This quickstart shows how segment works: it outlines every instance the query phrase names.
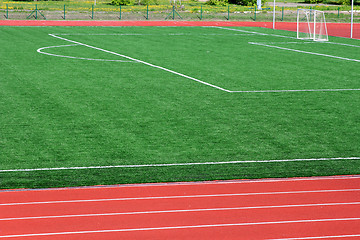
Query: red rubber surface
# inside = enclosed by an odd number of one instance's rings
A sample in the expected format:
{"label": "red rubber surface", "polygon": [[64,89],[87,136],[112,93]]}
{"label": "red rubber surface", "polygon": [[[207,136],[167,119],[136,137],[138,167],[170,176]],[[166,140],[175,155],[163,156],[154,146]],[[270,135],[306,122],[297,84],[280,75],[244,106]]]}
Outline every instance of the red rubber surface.
{"label": "red rubber surface", "polygon": [[[272,22],[243,22],[221,21],[65,21],[37,20],[0,20],[0,26],[228,26],[259,27],[272,28]],[[350,23],[327,23],[328,33],[331,36],[350,37]],[[276,29],[283,30],[296,31],[296,23],[292,22],[276,22]],[[360,24],[356,22],[353,26],[353,38],[360,39]]]}
{"label": "red rubber surface", "polygon": [[304,178],[276,180],[236,181],[192,183],[126,185],[103,187],[35,190],[21,191],[0,191],[0,239],[92,239],[237,239],[360,239],[360,176],[346,176],[344,177]]}

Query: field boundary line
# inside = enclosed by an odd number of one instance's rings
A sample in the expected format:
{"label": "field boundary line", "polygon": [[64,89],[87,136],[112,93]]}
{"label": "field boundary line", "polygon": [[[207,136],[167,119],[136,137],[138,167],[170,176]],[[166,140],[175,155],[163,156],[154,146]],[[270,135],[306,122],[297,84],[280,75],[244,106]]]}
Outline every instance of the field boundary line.
{"label": "field boundary line", "polygon": [[133,168],[156,167],[164,167],[183,166],[206,165],[211,165],[234,164],[258,163],[269,163],[290,162],[313,161],[325,161],[342,160],[340,161],[349,160],[360,160],[360,157],[338,157],[336,158],[319,158],[303,159],[305,158],[297,159],[265,160],[248,160],[230,161],[208,162],[173,163],[163,164],[150,164],[128,165],[117,165],[101,166],[67,167],[42,168],[15,169],[0,169],[0,173],[11,172],[21,172],[42,171],[46,171],[69,170],[74,170],[97,169],[120,168]]}
{"label": "field boundary line", "polygon": [[119,56],[137,62],[144,64],[151,67],[166,71],[179,76],[195,81],[214,88],[227,92],[231,92],[230,91],[215,85],[208,83],[192,77],[186,75],[169,69],[159,66],[150,63],[137,59],[121,54],[107,50],[93,46],[79,42],[58,36],[54,34],[48,34],[51,36],[59,39],[77,44],[84,46],[101,51]]}
{"label": "field boundary line", "polygon": [[80,190],[98,189],[125,188],[132,188],[155,187],[162,187],[185,186],[210,185],[217,185],[240,184],[265,183],[290,182],[309,181],[348,180],[354,180],[360,179],[360,175],[335,175],[333,176],[293,177],[283,178],[274,178],[252,179],[243,179],[221,180],[209,180],[203,181],[181,182],[164,182],[134,183],[122,184],[104,185],[84,186],[62,187],[49,188],[21,189],[0,189],[0,194],[4,192],[16,192],[39,191],[47,191]]}
{"label": "field boundary line", "polygon": [[233,223],[213,224],[197,225],[175,226],[154,227],[140,228],[116,229],[92,230],[83,231],[61,232],[37,233],[24,234],[10,235],[0,235],[0,238],[7,238],[24,237],[45,236],[66,235],[83,234],[100,233],[123,232],[147,231],[162,230],[186,229],[201,228],[225,227],[240,226],[268,225],[279,224],[287,224],[306,223],[327,222],[350,221],[359,221],[360,218],[336,218],[330,219],[311,219],[291,220],[279,221],[257,222],[251,222]]}
{"label": "field boundary line", "polygon": [[162,210],[127,212],[121,212],[99,213],[78,214],[60,215],[37,216],[27,217],[20,217],[0,218],[0,221],[13,221],[24,220],[43,219],[66,218],[91,217],[108,216],[131,215],[153,214],[170,213],[198,212],[219,211],[223,211],[246,210],[263,209],[286,208],[297,208],[308,207],[331,206],[357,205],[359,206],[360,202],[343,202],[339,203],[325,203],[303,204],[295,204],[266,206],[259,206],[237,207],[229,207],[207,208],[185,209]]}
{"label": "field boundary line", "polygon": [[212,194],[190,195],[180,195],[166,196],[144,197],[131,197],[113,198],[91,199],[69,200],[62,200],[31,202],[24,202],[4,203],[0,204],[0,206],[7,206],[30,205],[55,204],[74,203],[97,202],[123,201],[146,200],[171,199],[194,198],[202,198],[225,197],[244,196],[275,195],[298,194],[320,193],[353,192],[359,192],[360,189],[326,189],[322,190],[310,190],[292,191],[270,192],[256,192],[240,193],[218,194]]}

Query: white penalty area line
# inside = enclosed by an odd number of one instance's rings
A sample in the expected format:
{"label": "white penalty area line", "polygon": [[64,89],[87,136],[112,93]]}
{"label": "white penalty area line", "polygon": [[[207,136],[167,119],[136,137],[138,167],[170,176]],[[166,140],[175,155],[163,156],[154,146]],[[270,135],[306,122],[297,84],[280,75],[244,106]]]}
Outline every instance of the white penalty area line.
{"label": "white penalty area line", "polygon": [[[191,80],[211,87],[225,92],[232,93],[281,93],[304,92],[327,92],[332,91],[330,92],[347,91],[360,91],[360,89],[312,89],[298,90],[294,89],[286,90],[244,90],[234,91],[226,89],[221,87],[198,79],[163,67],[159,66],[137,59],[121,54],[111,51],[100,48],[76,41],[71,40],[63,37],[61,37],[56,34],[48,34],[51,36],[65,41],[70,42],[76,45],[80,45],[97,50],[108,53],[128,59],[132,62],[142,63],[148,66],[162,70]],[[270,35],[268,34],[264,34],[255,32],[251,32],[242,30],[237,30],[226,28],[221,28],[224,29],[244,32],[248,34]],[[59,56],[60,57],[68,57],[66,56]],[[50,53],[46,55],[51,55]],[[217,27],[220,28],[222,27]],[[292,37],[287,37],[290,38]],[[55,47],[57,46],[52,46]],[[90,59],[85,59],[88,60]]]}
{"label": "white penalty area line", "polygon": [[193,225],[179,226],[150,227],[144,228],[139,228],[117,229],[93,230],[83,231],[61,232],[39,233],[24,234],[10,235],[4,235],[0,236],[0,238],[7,238],[24,237],[45,236],[68,235],[81,234],[104,233],[128,232],[145,231],[167,230],[184,229],[206,228],[223,227],[249,226],[263,225],[286,224],[290,224],[313,223],[330,222],[359,221],[360,218],[334,218],[332,219],[307,219],[295,220],[277,221],[255,222],[230,223],[218,224]]}
{"label": "white penalty area line", "polygon": [[93,46],[79,42],[75,41],[62,37],[58,36],[54,34],[48,34],[51,36],[65,41],[84,46],[104,52],[108,53],[125,58],[135,62],[141,63],[151,67],[166,71],[179,76],[195,81],[214,88],[227,92],[232,92],[228,90],[212,84],[208,83],[192,77],[186,75],[169,69],[159,66],[150,63],[137,59],[121,54],[107,50]]}
{"label": "white penalty area line", "polygon": [[0,170],[0,173],[13,172],[20,172],[43,171],[47,171],[70,170],[75,170],[98,169],[121,168],[135,168],[158,167],[166,167],[183,166],[206,165],[213,165],[236,164],[259,163],[274,163],[291,162],[314,161],[335,161],[342,160],[340,161],[347,160],[360,160],[360,157],[338,157],[336,158],[322,158],[300,159],[293,159],[271,160],[256,160],[230,161],[208,162],[201,162],[179,163],[157,164],[149,164],[127,165],[119,165],[99,166],[95,166],[73,167],[67,167],[45,168],[39,168],[17,169],[4,169]]}
{"label": "white penalty area line", "polygon": [[312,52],[299,50],[290,48],[281,47],[273,45],[263,43],[255,42],[248,42],[249,44],[262,46],[279,49],[284,50],[291,51],[299,53],[303,53],[307,54],[320,56],[332,58],[349,61],[360,62],[360,60],[356,59],[354,59],[342,57],[331,55],[319,53]]}
{"label": "white penalty area line", "polygon": [[[343,60],[350,61],[360,62],[360,60],[336,56],[325,54],[311,52],[288,48],[280,47],[269,44],[256,42],[249,42],[249,44],[258,45],[274,48],[302,53],[327,57]],[[294,37],[286,36],[285,36],[274,34],[258,33],[256,32],[243,30],[230,28],[220,27],[213,27],[216,28],[222,29],[226,30],[242,32],[246,33],[262,35],[267,36],[271,36],[293,39],[300,40]],[[317,43],[324,44],[322,43],[329,44],[340,45],[352,47],[360,47],[360,46],[348,44],[339,43],[331,42],[323,42],[303,41],[301,42],[295,42],[298,43]]]}
{"label": "white penalty area line", "polygon": [[189,209],[160,210],[150,211],[125,212],[98,213],[86,214],[57,215],[40,216],[24,217],[0,218],[0,221],[10,221],[27,220],[44,219],[67,218],[95,217],[106,216],[134,215],[153,214],[181,213],[188,212],[199,212],[222,211],[232,211],[245,210],[266,209],[289,208],[317,207],[337,206],[352,205],[359,205],[360,202],[340,202],[338,203],[325,203],[307,204],[285,205],[263,206],[236,207],[211,208]]}

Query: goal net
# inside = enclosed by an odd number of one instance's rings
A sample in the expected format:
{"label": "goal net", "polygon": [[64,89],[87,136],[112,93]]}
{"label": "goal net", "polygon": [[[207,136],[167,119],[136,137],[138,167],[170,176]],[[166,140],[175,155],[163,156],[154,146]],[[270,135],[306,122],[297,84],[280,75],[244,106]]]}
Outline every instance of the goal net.
{"label": "goal net", "polygon": [[311,39],[315,41],[328,41],[328,37],[326,24],[324,12],[323,11],[304,9],[298,9],[297,14],[297,38],[300,39]]}

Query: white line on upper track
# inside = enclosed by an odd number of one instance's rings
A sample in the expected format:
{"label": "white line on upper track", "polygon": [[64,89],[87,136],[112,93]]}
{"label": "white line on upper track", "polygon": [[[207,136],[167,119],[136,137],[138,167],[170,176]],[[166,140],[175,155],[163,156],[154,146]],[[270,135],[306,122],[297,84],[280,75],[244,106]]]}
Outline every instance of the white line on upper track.
{"label": "white line on upper track", "polygon": [[324,236],[320,236],[304,237],[287,238],[270,239],[266,239],[269,240],[299,240],[316,239],[324,239],[339,238],[360,237],[360,234],[352,234],[350,235],[340,235]]}
{"label": "white line on upper track", "polygon": [[30,205],[52,204],[71,203],[97,202],[121,201],[145,200],[169,199],[193,198],[199,198],[222,197],[246,196],[267,195],[273,195],[296,194],[320,193],[348,192],[359,192],[360,189],[326,189],[324,190],[315,190],[293,191],[271,192],[262,192],[242,193],[220,194],[213,194],[191,195],[181,195],[167,196],[145,197],[130,197],[114,198],[92,199],[70,200],[47,201],[29,202],[3,203],[0,206],[7,206]]}
{"label": "white line on upper track", "polygon": [[224,227],[247,226],[265,225],[282,224],[312,223],[327,222],[352,221],[359,221],[360,218],[336,218],[334,219],[310,219],[294,220],[280,221],[258,222],[251,222],[216,224],[197,225],[177,226],[155,227],[141,228],[119,229],[94,230],[84,231],[61,232],[43,233],[22,234],[12,235],[4,235],[0,236],[0,238],[7,238],[24,237],[45,236],[68,235],[80,234],[103,233],[128,232],[144,231],[165,230],[184,229],[205,228]]}
{"label": "white line on upper track", "polygon": [[283,159],[275,160],[277,159],[271,160],[254,160],[232,161],[206,162],[179,163],[159,164],[150,164],[128,165],[122,165],[102,166],[98,166],[76,167],[66,167],[46,168],[12,169],[4,169],[0,170],[0,173],[9,172],[21,172],[42,171],[46,171],[69,170],[73,170],[96,169],[120,168],[132,168],[155,167],[165,167],[182,166],[205,165],[211,165],[234,164],[258,163],[273,163],[290,162],[313,161],[331,161],[342,160],[340,161],[347,160],[360,160],[360,157],[338,157],[336,158],[322,158],[300,159]]}
{"label": "white line on upper track", "polygon": [[154,214],[165,213],[172,213],[195,212],[219,211],[251,210],[256,209],[264,209],[285,208],[289,208],[312,207],[336,206],[353,205],[359,205],[360,202],[342,202],[338,203],[323,203],[307,204],[285,205],[263,206],[236,207],[211,208],[193,209],[187,209],[165,210],[146,211],[128,212],[121,212],[103,213],[83,214],[61,215],[40,216],[26,217],[0,218],[0,221],[8,221],[23,220],[42,219],[65,218],[89,217],[109,216],[128,215]]}

